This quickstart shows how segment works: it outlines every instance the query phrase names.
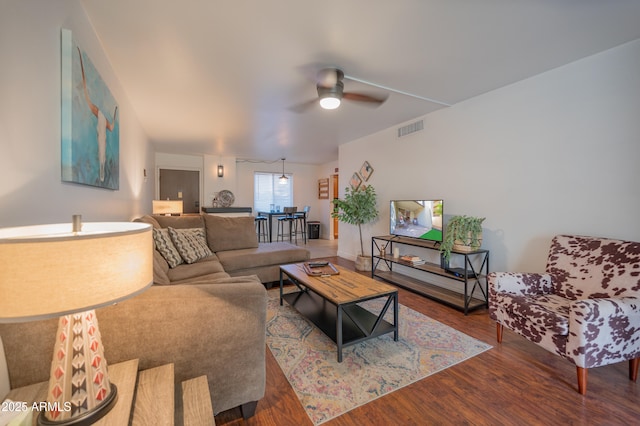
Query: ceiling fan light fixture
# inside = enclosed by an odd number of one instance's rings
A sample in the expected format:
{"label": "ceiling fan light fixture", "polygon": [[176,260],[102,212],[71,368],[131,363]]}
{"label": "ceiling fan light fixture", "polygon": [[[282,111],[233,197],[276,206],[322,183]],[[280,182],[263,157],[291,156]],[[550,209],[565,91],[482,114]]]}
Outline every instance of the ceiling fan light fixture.
{"label": "ceiling fan light fixture", "polygon": [[337,97],[331,96],[327,96],[320,99],[320,105],[323,109],[332,110],[330,109],[335,109],[339,107],[341,103],[341,100]]}
{"label": "ceiling fan light fixture", "polygon": [[327,87],[318,85],[317,88],[319,99],[320,106],[324,109],[328,109],[329,110],[338,108],[340,106],[343,95],[343,90],[344,86],[342,81],[340,81],[341,76],[336,83],[332,87]]}

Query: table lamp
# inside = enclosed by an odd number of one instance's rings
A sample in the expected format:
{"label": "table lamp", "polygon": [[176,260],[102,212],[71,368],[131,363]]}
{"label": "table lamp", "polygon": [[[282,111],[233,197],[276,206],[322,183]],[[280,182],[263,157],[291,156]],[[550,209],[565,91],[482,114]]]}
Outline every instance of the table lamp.
{"label": "table lamp", "polygon": [[151,228],[148,224],[129,222],[81,223],[80,216],[74,216],[72,224],[40,225],[0,229],[0,322],[20,322],[59,317],[58,329],[56,334],[47,395],[47,411],[41,412],[37,423],[41,425],[89,425],[102,417],[114,406],[117,396],[117,387],[110,382],[99,329],[94,309],[119,302],[142,292],[152,284],[153,245]]}
{"label": "table lamp", "polygon": [[183,213],[183,200],[152,200],[152,214],[171,215],[175,214],[179,215]]}

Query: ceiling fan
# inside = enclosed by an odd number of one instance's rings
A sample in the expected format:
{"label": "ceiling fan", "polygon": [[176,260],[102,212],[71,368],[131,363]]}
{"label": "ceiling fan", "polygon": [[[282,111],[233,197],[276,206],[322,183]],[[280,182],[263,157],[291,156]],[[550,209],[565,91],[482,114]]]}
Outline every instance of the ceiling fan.
{"label": "ceiling fan", "polygon": [[313,99],[295,106],[291,109],[296,112],[303,112],[318,101],[321,107],[325,109],[334,109],[339,107],[343,99],[351,101],[366,103],[373,106],[378,106],[385,102],[389,95],[375,96],[361,93],[345,92],[343,79],[345,78],[344,72],[338,68],[325,68],[318,71],[316,77],[316,86],[319,99]]}
{"label": "ceiling fan", "polygon": [[378,106],[385,102],[389,95],[379,96],[374,96],[360,93],[344,92],[344,86],[343,79],[354,81],[381,89],[448,107],[452,105],[451,104],[435,99],[422,96],[364,80],[349,75],[345,75],[341,69],[334,67],[327,67],[319,70],[316,75],[316,86],[319,99],[313,99],[290,108],[293,112],[303,112],[318,101],[321,107],[327,109],[334,109],[340,106],[342,99],[364,103],[374,106]]}

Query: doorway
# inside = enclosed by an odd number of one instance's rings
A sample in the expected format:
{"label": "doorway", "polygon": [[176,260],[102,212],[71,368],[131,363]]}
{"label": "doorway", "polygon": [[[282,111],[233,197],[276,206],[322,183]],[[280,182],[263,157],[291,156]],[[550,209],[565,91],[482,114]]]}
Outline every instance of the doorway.
{"label": "doorway", "polygon": [[159,169],[159,199],[164,200],[183,200],[183,213],[200,213],[200,171],[188,170],[164,169]]}

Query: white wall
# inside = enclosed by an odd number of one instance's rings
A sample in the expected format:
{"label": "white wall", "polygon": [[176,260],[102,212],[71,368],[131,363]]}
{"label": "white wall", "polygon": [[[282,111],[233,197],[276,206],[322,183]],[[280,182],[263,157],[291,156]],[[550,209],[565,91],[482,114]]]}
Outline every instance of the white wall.
{"label": "white wall", "polygon": [[[381,220],[369,226],[367,237],[388,233],[389,199],[444,198],[445,217],[461,214],[485,217],[483,247],[491,250],[491,270],[543,271],[550,240],[557,233],[572,233],[640,241],[640,188],[640,58],[640,39],[632,42],[424,116],[426,130],[400,139],[395,136],[397,126],[341,146],[339,154],[340,178],[344,183],[367,159],[375,170],[370,180],[377,191]],[[341,223],[338,254],[345,257],[354,257],[358,250],[356,228]]]}
{"label": "white wall", "polygon": [[[159,152],[155,154],[155,196],[159,197],[159,169],[173,169],[198,171],[201,173],[200,204],[203,207],[211,207],[216,193],[222,190],[228,190],[236,194],[236,158],[207,155],[203,155],[164,153]],[[224,176],[221,178],[217,176],[217,165],[224,165]],[[233,206],[239,206],[237,200]]]}
{"label": "white wall", "polygon": [[[204,188],[204,195],[203,206],[209,207],[213,205],[213,200],[215,195],[222,190],[229,190],[235,195],[237,191],[236,184],[237,179],[236,162],[236,157],[227,157],[204,155],[204,177],[205,181]],[[217,166],[221,164],[224,168],[224,174],[222,178],[217,176]],[[235,205],[238,205],[236,201]]]}
{"label": "white wall", "polygon": [[[150,211],[153,188],[153,156],[150,145],[122,88],[108,61],[79,1],[4,0],[0,6],[0,122],[0,227],[70,221],[73,214],[82,214],[85,221],[126,220]],[[119,104],[120,134],[120,190],[114,191],[62,182],[60,161],[61,119],[61,89],[60,38],[61,28],[70,29],[78,42],[90,57]],[[144,169],[149,177],[144,181]]]}

